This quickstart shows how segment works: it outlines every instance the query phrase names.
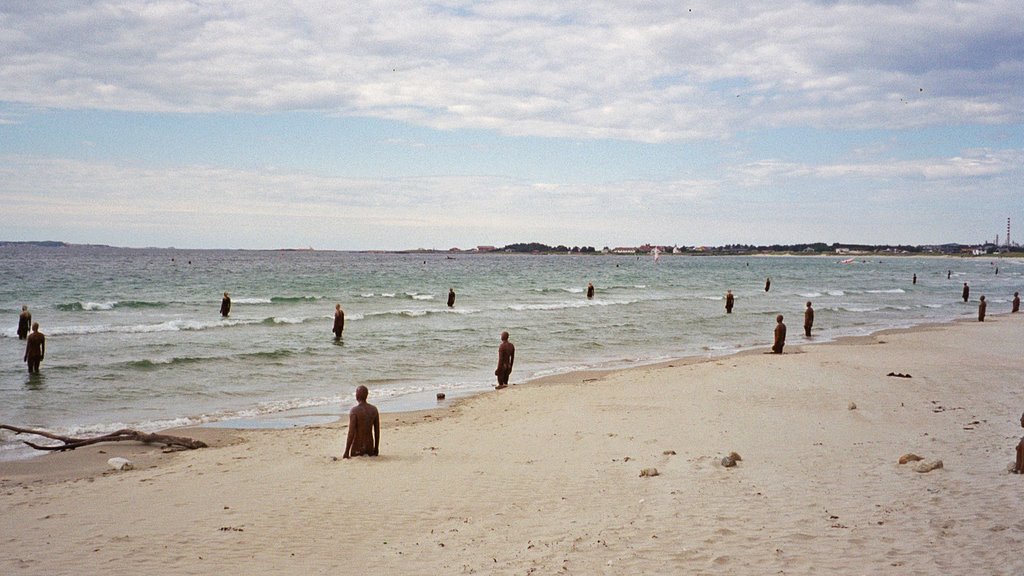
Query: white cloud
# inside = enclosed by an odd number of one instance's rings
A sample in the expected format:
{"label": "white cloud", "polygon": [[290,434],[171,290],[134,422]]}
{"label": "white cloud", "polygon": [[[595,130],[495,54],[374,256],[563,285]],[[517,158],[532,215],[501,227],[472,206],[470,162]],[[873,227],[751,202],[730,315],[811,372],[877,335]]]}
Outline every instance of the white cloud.
{"label": "white cloud", "polygon": [[825,165],[811,165],[767,160],[738,167],[735,171],[737,178],[748,186],[773,179],[808,178],[839,181],[854,178],[869,178],[881,180],[962,180],[1001,177],[1011,178],[1024,175],[1024,150],[966,150],[963,156],[882,162],[840,163]]}
{"label": "white cloud", "polygon": [[965,124],[1020,123],[1024,111],[1024,18],[1016,0],[973,2],[723,2],[688,6],[675,1],[562,3],[513,1],[424,3],[407,0],[353,3],[251,1],[242,3],[171,0],[115,3],[6,2],[0,9],[0,100],[44,107],[189,112],[310,110],[402,120],[434,128],[487,128],[507,134],[651,141],[721,137],[741,130],[786,126],[860,129]]}
{"label": "white cloud", "polygon": [[118,164],[18,156],[0,157],[0,202],[4,207],[0,225],[11,238],[56,239],[75,242],[189,247],[268,248],[303,246],[343,249],[443,248],[529,241],[590,245],[629,245],[643,242],[721,244],[739,242],[802,242],[810,240],[919,243],[978,240],[977,229],[1024,210],[1019,184],[1024,178],[1024,151],[967,150],[955,157],[885,162],[842,163],[818,165],[768,160],[725,169],[719,178],[614,181],[602,184],[557,183],[488,176],[462,176],[374,179],[343,178],[290,171],[229,169],[203,166],[149,168]]}

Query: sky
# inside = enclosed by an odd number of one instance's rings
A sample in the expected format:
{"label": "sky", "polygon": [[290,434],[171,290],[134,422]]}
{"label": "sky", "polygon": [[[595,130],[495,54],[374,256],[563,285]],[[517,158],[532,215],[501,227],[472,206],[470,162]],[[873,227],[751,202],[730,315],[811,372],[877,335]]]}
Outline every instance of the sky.
{"label": "sky", "polygon": [[1005,242],[1007,218],[1012,219],[1012,240],[1024,244],[1024,13],[1018,0],[964,1],[863,0],[617,1],[245,0],[4,0],[0,10],[0,241],[48,240],[136,247],[383,250],[468,248],[522,242],[590,246],[830,243],[911,244]]}

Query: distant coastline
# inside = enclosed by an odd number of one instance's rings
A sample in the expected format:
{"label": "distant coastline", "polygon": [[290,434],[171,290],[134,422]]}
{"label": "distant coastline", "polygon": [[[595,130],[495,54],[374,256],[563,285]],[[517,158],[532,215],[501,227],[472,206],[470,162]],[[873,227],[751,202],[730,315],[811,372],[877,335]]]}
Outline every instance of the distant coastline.
{"label": "distant coastline", "polygon": [[730,244],[721,246],[689,246],[644,244],[639,246],[597,248],[590,246],[552,246],[536,242],[510,244],[502,247],[484,246],[463,249],[456,247],[445,249],[432,248],[343,250],[329,249],[317,250],[312,247],[263,249],[235,248],[130,247],[99,244],[79,244],[62,241],[18,241],[0,240],[0,247],[73,248],[71,247],[135,250],[195,251],[208,250],[229,250],[263,252],[340,252],[394,254],[434,254],[457,255],[492,254],[581,255],[622,255],[651,256],[656,253],[660,256],[686,255],[691,256],[734,255],[746,256],[763,255],[812,255],[831,256],[839,255],[856,256],[878,255],[1024,257],[1024,246],[1017,244],[1008,246],[991,243],[973,244],[948,243],[944,244],[912,245],[831,243],[814,243],[759,245]]}

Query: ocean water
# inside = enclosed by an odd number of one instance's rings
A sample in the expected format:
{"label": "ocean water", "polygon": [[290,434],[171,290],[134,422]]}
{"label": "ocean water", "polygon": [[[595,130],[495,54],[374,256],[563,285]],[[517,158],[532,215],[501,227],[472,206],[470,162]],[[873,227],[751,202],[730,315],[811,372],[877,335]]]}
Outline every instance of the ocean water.
{"label": "ocean water", "polygon": [[[196,424],[248,427],[287,427],[334,421],[351,407],[356,386],[368,385],[372,401],[386,411],[434,406],[436,392],[445,392],[449,400],[492,389],[500,331],[508,330],[517,349],[513,383],[571,370],[628,366],[687,356],[711,356],[770,345],[776,313],[787,316],[790,346],[807,343],[801,329],[804,301],[813,300],[816,315],[813,342],[976,315],[978,295],[987,295],[990,315],[1008,311],[1013,291],[1024,289],[1024,261],[1018,259],[864,256],[844,265],[839,257],[762,257],[622,256],[389,254],[330,252],[238,251],[0,246],[0,317],[8,318],[0,333],[0,423],[85,435],[131,427],[149,431]],[[40,375],[29,376],[22,360],[25,344],[16,337],[17,316],[25,303],[48,338]],[[0,461],[32,454],[6,432],[0,432]],[[344,339],[336,342],[331,331],[335,303],[347,312]],[[229,291],[234,305],[227,320],[218,315],[222,292]],[[734,314],[724,314],[724,293],[730,288],[736,296]],[[445,306],[449,286],[458,293],[455,308]],[[970,304],[959,298],[964,281],[971,285]],[[594,300],[584,297],[588,281],[597,287]]]}

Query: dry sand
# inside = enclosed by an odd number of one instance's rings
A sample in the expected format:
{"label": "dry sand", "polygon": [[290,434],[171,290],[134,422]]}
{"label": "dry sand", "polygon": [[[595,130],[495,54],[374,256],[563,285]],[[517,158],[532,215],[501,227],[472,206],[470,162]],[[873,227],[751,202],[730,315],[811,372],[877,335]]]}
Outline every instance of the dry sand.
{"label": "dry sand", "polygon": [[[746,354],[703,361],[677,362],[604,374],[577,374],[474,397],[445,410],[385,415],[381,457],[342,461],[345,424],[284,431],[188,430],[215,443],[212,448],[166,456],[148,447],[106,444],[81,453],[51,455],[23,464],[0,463],[0,574],[764,574],[1023,574],[1024,570],[1024,477],[1008,473],[1024,407],[1024,315],[1003,315],[983,323],[963,322],[810,347],[794,336],[785,355]],[[897,459],[910,452],[945,465],[923,474]],[[121,454],[135,460],[138,469],[122,472],[104,471],[106,459]],[[723,468],[720,459],[733,450],[743,458],[734,468]],[[644,468],[657,468],[658,476],[640,477]],[[912,378],[887,377],[889,372],[908,373]]]}

